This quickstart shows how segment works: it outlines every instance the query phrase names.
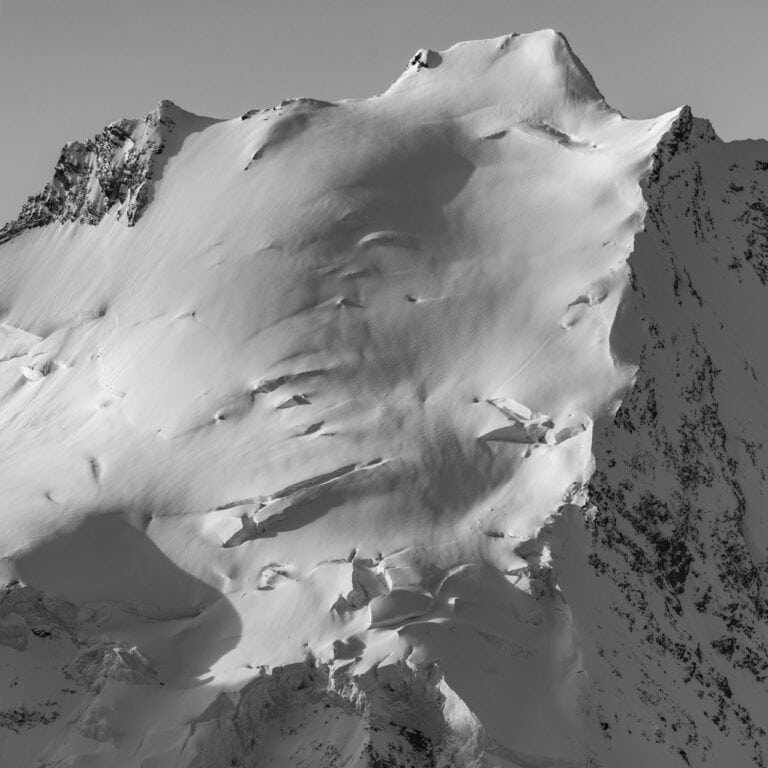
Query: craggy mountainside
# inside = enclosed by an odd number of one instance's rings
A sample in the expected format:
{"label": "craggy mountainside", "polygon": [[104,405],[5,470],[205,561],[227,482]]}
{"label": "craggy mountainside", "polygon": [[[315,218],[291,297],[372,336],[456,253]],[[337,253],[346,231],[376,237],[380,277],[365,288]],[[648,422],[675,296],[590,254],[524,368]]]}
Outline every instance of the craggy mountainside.
{"label": "craggy mountainside", "polygon": [[122,119],[111,123],[95,136],[85,142],[75,141],[64,145],[55,168],[53,178],[38,194],[31,196],[23,206],[17,218],[0,229],[0,244],[14,238],[24,231],[56,222],[77,222],[95,225],[111,210],[119,218],[124,215],[128,226],[133,226],[151,199],[153,183],[159,175],[158,156],[163,154],[181,113],[187,115],[170,101],[164,100],[142,120]]}
{"label": "craggy mountainside", "polygon": [[561,34],[545,31],[418,52],[392,88],[375,98],[333,104],[303,97],[221,122],[197,117],[164,102],[144,121],[115,122],[91,142],[67,144],[52,181],[0,235],[0,764],[21,768],[263,768],[660,768],[765,766],[768,761],[768,630],[766,477],[768,357],[761,335],[768,279],[768,143],[724,142],[686,107],[652,120],[630,121],[609,107]]}
{"label": "craggy mountainside", "polygon": [[[613,417],[595,426],[595,470],[589,482],[587,505],[572,510],[554,527],[565,572],[557,578],[581,628],[588,626],[592,642],[588,662],[605,742],[605,765],[765,765],[768,758],[766,724],[768,664],[768,519],[765,512],[767,445],[765,383],[768,379],[768,363],[762,331],[768,273],[768,141],[721,142],[707,121],[694,118],[686,108],[660,146],[643,190],[649,207],[630,259],[632,283],[611,334],[616,353],[637,365],[636,379]],[[566,543],[584,517],[587,536],[570,552]],[[587,560],[593,572],[574,584],[568,584],[572,569],[585,569]]]}

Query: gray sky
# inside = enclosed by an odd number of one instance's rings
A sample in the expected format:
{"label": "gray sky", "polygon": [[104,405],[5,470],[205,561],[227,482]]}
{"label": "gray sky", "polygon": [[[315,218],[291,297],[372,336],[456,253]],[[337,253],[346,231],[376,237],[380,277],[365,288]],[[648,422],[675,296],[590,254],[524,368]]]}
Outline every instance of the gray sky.
{"label": "gray sky", "polygon": [[23,200],[49,180],[61,146],[68,140],[89,138],[114,118],[143,116],[163,97],[197,113],[226,118],[300,94],[329,99],[370,96],[385,89],[400,73],[412,53],[420,47],[445,48],[457,41],[553,27],[565,33],[611,105],[632,117],[650,117],[688,102],[698,115],[709,117],[722,138],[768,137],[768,44],[768,0],[395,0],[0,0],[0,220],[12,219]]}

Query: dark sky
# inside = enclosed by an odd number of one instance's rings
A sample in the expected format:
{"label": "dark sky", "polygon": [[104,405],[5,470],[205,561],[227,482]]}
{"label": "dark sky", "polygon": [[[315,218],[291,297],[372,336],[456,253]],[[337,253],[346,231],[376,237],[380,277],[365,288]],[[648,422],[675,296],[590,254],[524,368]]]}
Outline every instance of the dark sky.
{"label": "dark sky", "polygon": [[364,97],[383,91],[400,73],[412,53],[420,47],[443,49],[455,42],[551,27],[565,33],[610,103],[629,117],[651,117],[688,102],[698,115],[709,117],[723,139],[768,136],[768,47],[763,40],[768,29],[768,0],[518,0],[71,0],[0,0],[0,163],[0,220],[12,218],[25,198],[49,180],[60,148],[68,140],[89,138],[112,119],[143,116],[163,97],[197,113],[226,118],[300,94],[329,99]]}

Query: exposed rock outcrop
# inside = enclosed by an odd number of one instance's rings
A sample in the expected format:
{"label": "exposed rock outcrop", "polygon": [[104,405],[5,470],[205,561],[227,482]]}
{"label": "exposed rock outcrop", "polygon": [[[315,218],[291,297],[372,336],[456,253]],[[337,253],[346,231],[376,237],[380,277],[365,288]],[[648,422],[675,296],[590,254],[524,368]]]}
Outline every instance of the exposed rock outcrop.
{"label": "exposed rock outcrop", "polygon": [[151,198],[153,181],[156,174],[156,156],[163,154],[168,136],[176,127],[175,114],[180,111],[171,101],[163,100],[144,119],[122,119],[111,123],[93,138],[84,142],[74,141],[64,145],[56,165],[53,178],[41,191],[27,200],[16,219],[0,229],[0,245],[29,229],[44,226],[52,222],[79,222],[92,225],[99,223],[108,212],[115,210],[118,217],[124,216],[128,226],[133,226],[141,216]]}

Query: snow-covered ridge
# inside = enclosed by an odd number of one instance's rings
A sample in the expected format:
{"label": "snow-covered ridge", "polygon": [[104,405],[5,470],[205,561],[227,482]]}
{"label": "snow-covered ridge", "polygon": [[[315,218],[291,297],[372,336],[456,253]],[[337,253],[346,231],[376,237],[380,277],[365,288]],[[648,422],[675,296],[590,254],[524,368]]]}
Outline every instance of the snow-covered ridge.
{"label": "snow-covered ridge", "polygon": [[[685,675],[707,630],[672,619],[650,641],[646,627],[685,602],[705,580],[720,579],[711,599],[722,615],[736,581],[720,572],[693,576],[691,486],[710,476],[684,453],[713,428],[714,350],[730,368],[729,342],[686,327],[699,250],[722,229],[707,205],[704,156],[729,151],[688,109],[634,122],[609,107],[561,34],[545,31],[418,52],[396,84],[376,98],[332,104],[304,98],[221,122],[185,117],[171,153],[146,140],[141,162],[166,158],[137,227],[124,226],[136,193],[131,182],[99,205],[116,214],[83,218],[78,193],[55,198],[78,212],[14,234],[0,249],[0,448],[11,470],[0,475],[1,568],[7,584],[0,610],[0,684],[9,696],[0,717],[0,739],[19,764],[224,767],[234,761],[317,766],[681,766],[705,754],[759,748],[762,736],[742,712],[763,695],[751,683],[739,689],[714,661],[739,706],[710,697],[721,719],[743,717],[731,737],[708,734],[709,711],[675,694],[663,708],[663,676]],[[723,194],[739,223],[717,247],[746,254],[725,270],[735,297],[762,289],[762,194],[757,170],[745,181],[736,170]],[[715,537],[740,557],[739,580],[750,579],[738,510]],[[679,440],[637,437],[665,407],[668,424],[686,414]],[[70,187],[103,192],[95,153]],[[638,406],[649,379],[664,383],[663,406]],[[692,378],[691,409],[681,406],[670,370]],[[740,660],[747,629],[712,640]],[[671,456],[675,472],[658,504],[648,501]],[[728,451],[715,454],[727,490],[736,487]],[[671,509],[656,532],[642,527],[643,515]],[[105,163],[122,180],[122,148]],[[754,586],[740,599],[755,622]],[[668,281],[653,280],[659,264],[672,264]],[[761,439],[753,434],[744,450],[757,456]],[[709,692],[726,689],[708,670]]]}
{"label": "snow-covered ridge", "polygon": [[[151,199],[152,184],[157,174],[157,156],[165,152],[169,136],[181,122],[181,136],[176,135],[177,145],[185,134],[211,122],[181,109],[168,100],[162,100],[143,120],[123,119],[112,122],[93,138],[84,142],[72,141],[63,147],[51,180],[40,193],[31,196],[23,206],[17,218],[0,229],[0,244],[27,230],[57,221],[96,224],[111,210],[119,219],[124,213],[128,227],[136,222]],[[522,44],[528,60],[521,63],[522,56],[514,57],[515,77],[524,76],[530,80],[525,87],[541,96],[549,91],[565,91],[570,99],[605,102],[590,74],[573,52],[564,36],[550,29],[536,35],[511,35],[468,47],[463,42],[449,50],[449,62],[460,75],[477,77],[471,66],[487,67],[501,57],[508,62],[508,49]],[[444,61],[439,53],[425,49],[415,54],[402,77],[393,85],[392,89],[413,85],[411,74],[423,68],[436,68]],[[303,104],[317,107],[331,104],[312,99],[303,98],[285,100],[272,110]],[[255,114],[271,110],[251,110],[242,116],[246,120]],[[491,57],[483,47],[495,47]],[[515,92],[510,92],[510,102],[515,103]],[[548,120],[541,118],[541,126],[548,126]],[[456,81],[456,71],[447,75]]]}

